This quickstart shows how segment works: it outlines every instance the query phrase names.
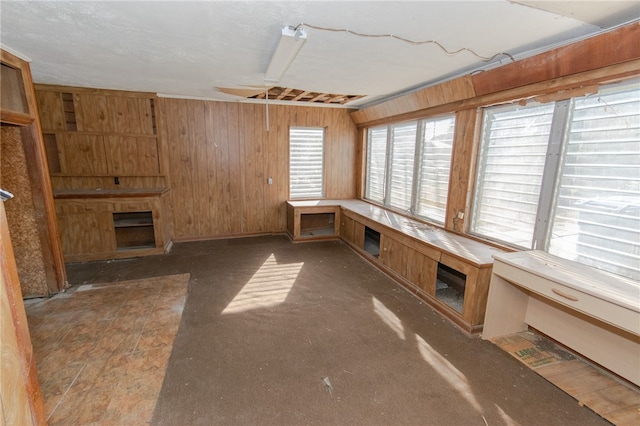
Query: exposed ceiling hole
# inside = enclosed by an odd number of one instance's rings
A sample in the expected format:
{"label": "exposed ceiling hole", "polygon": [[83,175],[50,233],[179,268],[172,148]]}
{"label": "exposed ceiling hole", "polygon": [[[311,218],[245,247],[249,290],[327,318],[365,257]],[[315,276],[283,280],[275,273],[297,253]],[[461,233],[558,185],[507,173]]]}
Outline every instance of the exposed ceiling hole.
{"label": "exposed ceiling hole", "polygon": [[[269,100],[278,100],[298,102],[333,104],[340,104],[342,105],[361,98],[366,95],[351,95],[315,92],[298,89],[280,87],[276,86],[269,89]],[[254,99],[265,99],[266,91],[261,91],[260,93],[246,97]]]}

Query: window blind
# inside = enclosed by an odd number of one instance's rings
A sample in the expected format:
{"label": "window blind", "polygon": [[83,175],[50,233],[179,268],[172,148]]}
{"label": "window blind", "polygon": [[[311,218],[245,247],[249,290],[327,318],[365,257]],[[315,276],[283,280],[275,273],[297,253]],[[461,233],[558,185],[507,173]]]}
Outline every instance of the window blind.
{"label": "window blind", "polygon": [[417,123],[415,122],[405,124],[392,126],[391,133],[391,151],[389,205],[402,210],[409,211],[412,205],[412,185],[413,179]]}
{"label": "window blind", "polygon": [[383,203],[385,198],[386,168],[387,136],[387,127],[370,129],[368,140],[366,180],[366,190],[365,197],[373,201]]}
{"label": "window blind", "polygon": [[324,196],[324,128],[290,127],[290,134],[289,157],[290,191],[289,195],[291,199],[300,198],[316,198]]}

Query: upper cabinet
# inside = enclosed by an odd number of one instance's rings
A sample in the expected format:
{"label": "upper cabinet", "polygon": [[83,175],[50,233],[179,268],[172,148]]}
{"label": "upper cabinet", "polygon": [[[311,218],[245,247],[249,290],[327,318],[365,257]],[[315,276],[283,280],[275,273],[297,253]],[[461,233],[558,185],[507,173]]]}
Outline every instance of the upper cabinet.
{"label": "upper cabinet", "polygon": [[48,157],[51,175],[64,176],[159,176],[164,174],[160,163],[155,111],[155,95],[147,93],[112,91],[41,85],[36,85],[36,94]]}

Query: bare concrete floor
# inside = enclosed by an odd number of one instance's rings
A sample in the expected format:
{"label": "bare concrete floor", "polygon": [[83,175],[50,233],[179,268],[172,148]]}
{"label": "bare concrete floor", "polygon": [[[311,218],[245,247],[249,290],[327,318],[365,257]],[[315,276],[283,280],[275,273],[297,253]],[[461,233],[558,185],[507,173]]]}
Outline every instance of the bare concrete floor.
{"label": "bare concrete floor", "polygon": [[119,281],[185,273],[190,273],[189,292],[151,424],[163,425],[254,424],[300,425],[305,424],[332,425],[489,425],[510,424],[533,425],[601,425],[609,423],[490,342],[467,337],[437,313],[375,269],[340,241],[293,244],[284,236],[273,236],[176,244],[170,254],[128,260],[68,264],[71,285]]}

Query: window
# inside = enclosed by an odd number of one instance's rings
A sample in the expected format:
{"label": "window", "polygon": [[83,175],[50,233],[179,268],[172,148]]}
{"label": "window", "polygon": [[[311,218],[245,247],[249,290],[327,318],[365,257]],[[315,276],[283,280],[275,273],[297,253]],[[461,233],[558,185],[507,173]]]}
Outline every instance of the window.
{"label": "window", "polygon": [[604,87],[596,94],[543,105],[497,107],[485,110],[483,134],[478,165],[478,173],[470,231],[474,234],[522,248],[535,248],[640,281],[640,146],[640,86],[635,82]]}
{"label": "window", "polygon": [[453,143],[453,134],[455,121],[453,116],[443,119],[422,122],[422,133],[419,140],[422,140],[420,158],[422,159],[418,175],[418,182],[416,214],[422,217],[432,218],[440,223],[444,223],[446,210]]}
{"label": "window", "polygon": [[303,198],[319,198],[324,197],[324,128],[290,127],[290,134],[289,163],[290,195],[290,199]]}
{"label": "window", "polygon": [[391,148],[389,180],[388,201],[388,205],[397,209],[406,211],[410,211],[412,203],[413,177],[416,139],[417,123],[414,123],[392,126],[390,134],[391,140],[390,139]]}
{"label": "window", "polygon": [[387,127],[381,128],[369,129],[369,137],[367,155],[367,167],[366,171],[367,181],[365,196],[369,200],[381,203],[384,203],[386,168],[387,134]]}
{"label": "window", "polygon": [[455,116],[452,114],[447,116],[368,129],[368,141],[365,192],[365,198],[391,208],[439,223],[444,223],[448,191],[450,166],[451,162]]}

